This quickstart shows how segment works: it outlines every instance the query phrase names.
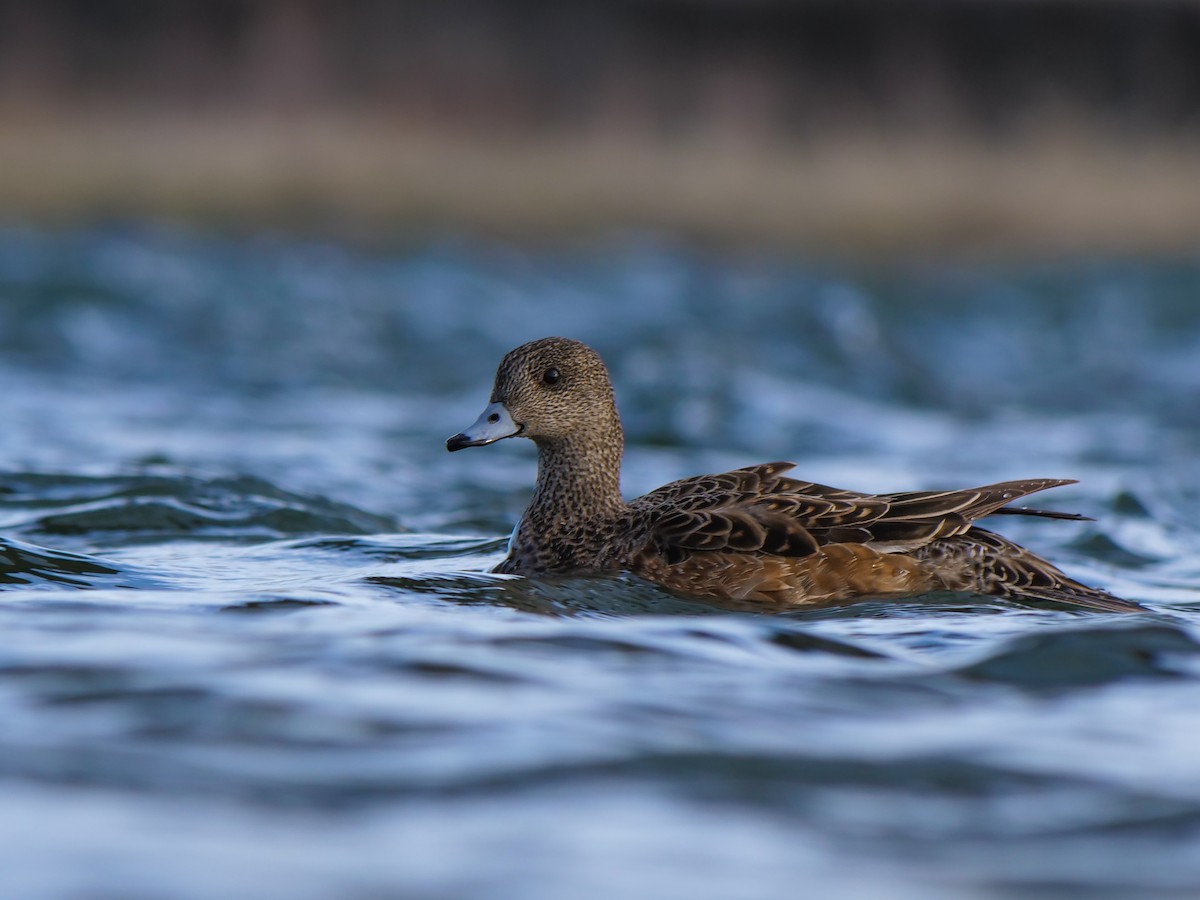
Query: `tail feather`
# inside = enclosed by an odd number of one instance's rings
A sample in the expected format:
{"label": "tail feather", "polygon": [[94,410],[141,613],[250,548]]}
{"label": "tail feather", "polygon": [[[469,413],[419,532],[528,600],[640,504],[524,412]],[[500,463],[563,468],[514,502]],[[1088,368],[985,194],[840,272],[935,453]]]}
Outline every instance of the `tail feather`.
{"label": "tail feather", "polygon": [[1079,607],[1112,612],[1141,612],[1147,609],[1142,605],[1077,582],[1048,562],[1022,547],[990,531],[975,527],[964,533],[932,542],[912,554],[927,561],[947,588],[1010,598],[1061,603]]}
{"label": "tail feather", "polygon": [[1054,588],[1043,588],[1025,587],[1011,595],[1016,599],[1027,599],[1064,604],[1099,611],[1128,613],[1149,611],[1145,606],[1098,589],[1072,583],[1060,585]]}
{"label": "tail feather", "polygon": [[1017,507],[1005,506],[992,511],[993,515],[999,514],[1016,515],[1062,520],[1077,521],[1096,521],[1091,517],[1082,514],[1023,507]]}

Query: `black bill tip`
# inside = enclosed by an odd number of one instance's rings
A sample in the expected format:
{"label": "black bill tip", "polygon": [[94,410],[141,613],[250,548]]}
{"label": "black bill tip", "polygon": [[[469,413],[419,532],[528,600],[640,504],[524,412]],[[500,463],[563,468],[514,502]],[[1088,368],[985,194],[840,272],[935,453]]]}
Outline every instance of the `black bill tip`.
{"label": "black bill tip", "polygon": [[446,444],[446,449],[451,452],[457,451],[468,447],[477,445],[477,442],[471,440],[464,433],[458,433],[447,439]]}

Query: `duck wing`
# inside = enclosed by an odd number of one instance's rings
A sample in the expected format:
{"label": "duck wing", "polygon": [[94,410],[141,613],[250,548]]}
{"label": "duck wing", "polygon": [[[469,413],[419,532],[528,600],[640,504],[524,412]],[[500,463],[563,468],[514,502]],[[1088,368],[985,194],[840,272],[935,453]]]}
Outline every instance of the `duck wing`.
{"label": "duck wing", "polygon": [[1039,479],[1005,482],[966,490],[908,492],[885,495],[871,495],[784,477],[794,464],[775,462],[672,482],[633,501],[629,506],[645,523],[654,542],[665,551],[721,551],[798,557],[811,554],[832,543],[863,544],[874,550],[891,553],[907,552],[936,540],[965,533],[975,521],[1028,494],[1073,482],[1059,479]]}

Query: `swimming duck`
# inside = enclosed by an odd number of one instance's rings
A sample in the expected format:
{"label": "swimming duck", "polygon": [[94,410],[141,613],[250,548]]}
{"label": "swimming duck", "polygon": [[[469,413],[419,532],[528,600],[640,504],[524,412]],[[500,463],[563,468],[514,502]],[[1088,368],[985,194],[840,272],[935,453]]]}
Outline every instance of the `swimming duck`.
{"label": "swimming duck", "polygon": [[945,590],[1067,604],[1105,611],[1137,611],[1145,608],[1076,581],[1022,547],[973,523],[982,517],[1004,513],[1075,519],[1081,516],[1007,506],[1027,494],[1074,482],[1061,479],[1016,480],[961,490],[867,494],[789,478],[790,462],[773,462],[675,481],[626,503],[619,486],[624,439],[609,374],[598,353],[579,341],[554,337],[529,342],[508,353],[498,367],[489,404],[473,425],[446,441],[450,452],[516,437],[532,439],[538,451],[536,492],[512,536],[508,555],[494,571],[512,574],[631,572],[675,592],[751,608],[773,609],[827,604],[867,597],[908,597]]}

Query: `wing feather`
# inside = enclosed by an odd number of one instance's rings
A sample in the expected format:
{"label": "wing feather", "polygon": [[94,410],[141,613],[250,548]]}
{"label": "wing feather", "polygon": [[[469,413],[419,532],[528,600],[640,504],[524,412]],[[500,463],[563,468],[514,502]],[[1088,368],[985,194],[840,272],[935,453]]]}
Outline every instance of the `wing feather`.
{"label": "wing feather", "polygon": [[837,543],[861,544],[886,552],[907,552],[937,540],[965,533],[976,519],[994,513],[1008,503],[1027,494],[1072,482],[1054,479],[1012,481],[958,491],[924,491],[875,496],[781,476],[792,468],[792,463],[776,462],[675,481],[632,502],[632,508],[642,517],[654,542],[664,550],[744,552],[793,557],[810,555],[822,547]]}

